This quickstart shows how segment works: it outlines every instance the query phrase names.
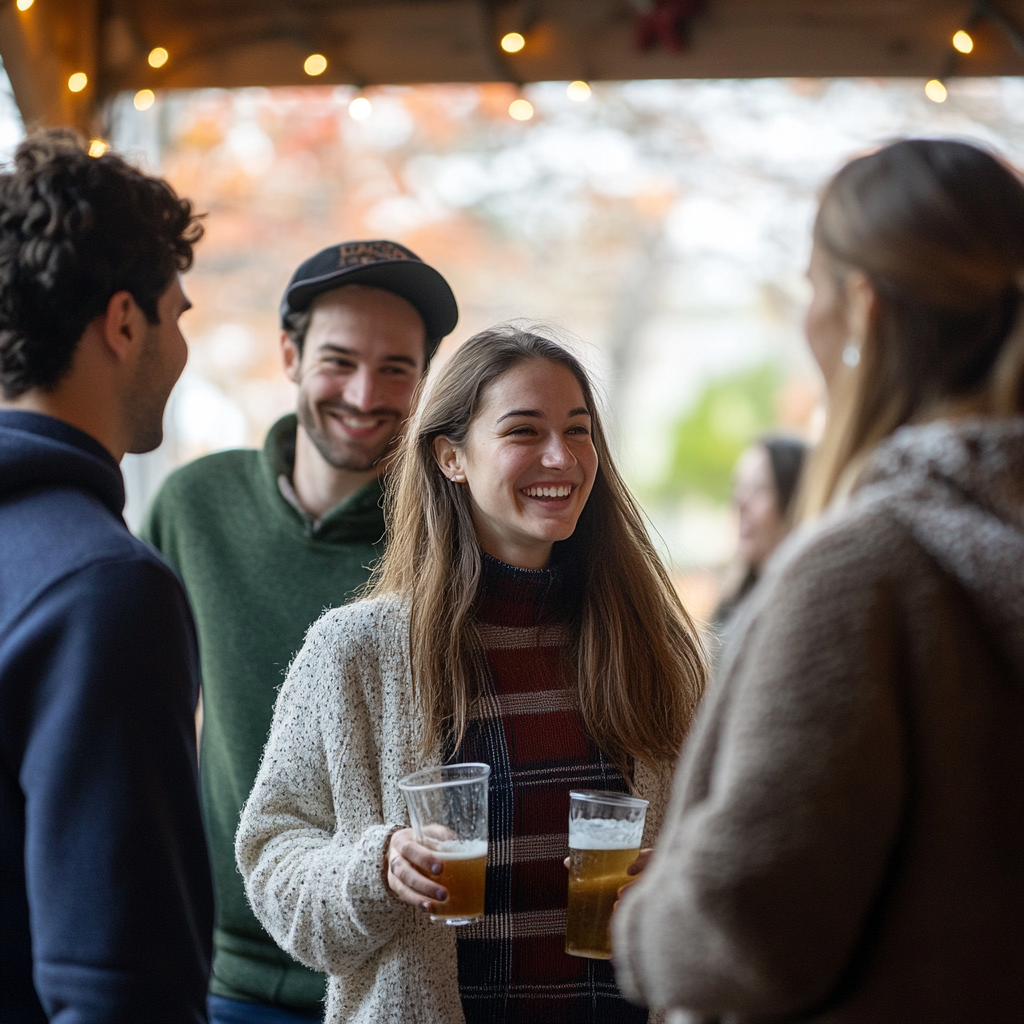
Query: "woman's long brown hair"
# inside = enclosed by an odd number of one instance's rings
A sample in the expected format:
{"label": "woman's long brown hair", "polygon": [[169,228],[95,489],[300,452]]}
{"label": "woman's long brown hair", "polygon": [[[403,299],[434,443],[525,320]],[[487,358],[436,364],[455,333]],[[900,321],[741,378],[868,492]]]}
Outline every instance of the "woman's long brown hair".
{"label": "woman's long brown hair", "polygon": [[845,165],[825,188],[814,230],[815,244],[831,263],[839,286],[852,269],[867,275],[877,294],[877,308],[855,368],[839,366],[840,379],[831,387],[829,415],[824,437],[813,456],[799,505],[803,519],[817,514],[851,483],[873,448],[901,425],[941,416],[958,403],[969,400],[975,409],[996,415],[1024,412],[1024,183],[1010,168],[976,146],[949,140],[903,140]]}
{"label": "woman's long brown hair", "polygon": [[704,687],[706,670],[702,643],[649,538],[640,511],[614,465],[587,373],[580,362],[560,344],[519,327],[501,325],[475,335],[457,350],[421,394],[392,475],[386,508],[389,536],[387,551],[371,581],[370,594],[400,596],[411,609],[411,664],[415,692],[425,714],[424,751],[436,745],[451,749],[462,739],[484,668],[472,620],[481,574],[481,553],[472,522],[466,485],[453,483],[441,472],[434,455],[434,439],[445,435],[454,446],[462,445],[492,383],[518,364],[538,358],[567,368],[577,379],[592,419],[592,438],[600,462],[591,494],[571,538],[557,545],[559,563],[566,567],[570,589],[567,656],[575,668],[580,708],[586,727],[604,753],[628,773],[633,758],[652,764],[675,760]]}

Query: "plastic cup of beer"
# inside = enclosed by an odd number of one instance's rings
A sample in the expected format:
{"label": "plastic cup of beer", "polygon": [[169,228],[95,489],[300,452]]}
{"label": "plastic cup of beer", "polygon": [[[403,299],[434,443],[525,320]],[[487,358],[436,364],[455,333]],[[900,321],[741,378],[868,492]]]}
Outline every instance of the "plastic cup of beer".
{"label": "plastic cup of beer", "polygon": [[463,763],[419,771],[402,779],[398,784],[405,796],[415,841],[433,851],[443,870],[435,879],[449,891],[443,914],[431,914],[431,919],[450,925],[465,925],[483,916],[488,838],[488,783],[491,767],[481,763]]}
{"label": "plastic cup of beer", "polygon": [[569,836],[570,864],[565,952],[575,956],[602,959],[611,958],[610,920],[619,889],[634,879],[625,872],[638,857],[648,801],[617,792],[587,790],[570,792]]}

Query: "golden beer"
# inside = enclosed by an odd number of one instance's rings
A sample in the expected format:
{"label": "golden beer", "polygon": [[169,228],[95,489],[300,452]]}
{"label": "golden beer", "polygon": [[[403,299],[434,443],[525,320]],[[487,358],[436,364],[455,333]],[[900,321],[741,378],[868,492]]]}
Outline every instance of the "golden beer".
{"label": "golden beer", "polygon": [[429,850],[443,868],[435,878],[447,891],[449,896],[442,904],[435,901],[437,913],[431,913],[431,919],[450,925],[466,925],[483,916],[488,845],[488,796],[490,767],[482,763],[464,763],[421,770],[401,779],[398,784],[405,797],[415,841]]}
{"label": "golden beer", "polygon": [[639,847],[629,849],[570,849],[570,867],[565,950],[568,954],[590,958],[609,959],[611,955],[610,932],[610,918],[621,887],[635,878],[626,874],[628,868],[638,857]]}
{"label": "golden beer", "polygon": [[483,917],[484,911],[487,847],[487,842],[465,843],[466,849],[455,852],[436,852],[436,857],[443,867],[440,875],[434,878],[448,890],[448,900],[439,906],[444,909],[442,914],[431,916],[435,920],[465,920]]}

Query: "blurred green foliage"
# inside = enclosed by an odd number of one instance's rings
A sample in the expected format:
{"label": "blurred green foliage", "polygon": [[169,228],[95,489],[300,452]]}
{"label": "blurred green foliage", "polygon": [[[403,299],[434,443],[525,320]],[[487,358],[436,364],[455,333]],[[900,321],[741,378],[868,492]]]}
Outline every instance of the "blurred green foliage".
{"label": "blurred green foliage", "polygon": [[731,493],[733,468],[744,448],[760,434],[771,429],[776,423],[775,395],[783,380],[782,368],[774,363],[764,363],[711,381],[694,404],[673,426],[672,451],[667,471],[657,489],[659,497],[669,498],[689,494],[699,494],[715,501],[727,502]]}

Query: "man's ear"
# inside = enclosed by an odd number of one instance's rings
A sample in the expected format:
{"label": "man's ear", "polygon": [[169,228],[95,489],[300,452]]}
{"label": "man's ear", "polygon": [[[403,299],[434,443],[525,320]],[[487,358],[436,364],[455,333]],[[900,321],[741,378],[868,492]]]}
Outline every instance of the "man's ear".
{"label": "man's ear", "polygon": [[102,337],[108,350],[119,362],[128,362],[140,351],[144,343],[148,327],[148,320],[132,295],[125,289],[113,294],[108,302],[106,311],[101,318]]}
{"label": "man's ear", "polygon": [[287,377],[294,383],[299,383],[301,356],[298,347],[286,331],[282,330],[280,336],[280,345],[284,370]]}
{"label": "man's ear", "polygon": [[462,463],[462,455],[459,449],[452,444],[446,436],[440,435],[433,440],[433,448],[434,456],[441,470],[448,479],[456,483],[464,483],[466,478]]}

